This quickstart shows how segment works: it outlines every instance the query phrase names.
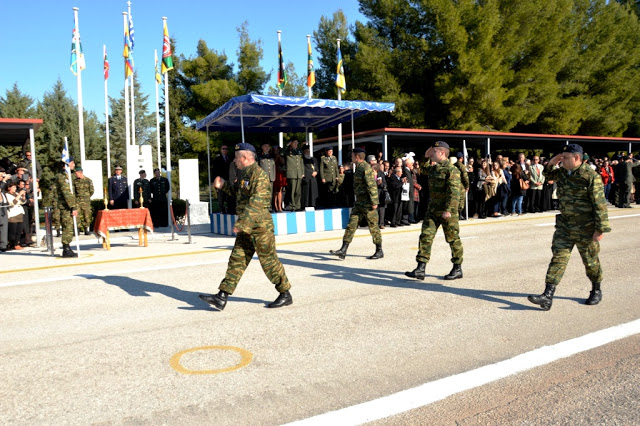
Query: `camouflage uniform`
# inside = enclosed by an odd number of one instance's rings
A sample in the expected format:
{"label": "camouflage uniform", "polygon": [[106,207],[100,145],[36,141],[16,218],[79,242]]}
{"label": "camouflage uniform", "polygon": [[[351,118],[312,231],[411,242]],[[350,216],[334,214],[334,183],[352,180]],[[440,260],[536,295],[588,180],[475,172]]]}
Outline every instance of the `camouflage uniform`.
{"label": "camouflage uniform", "polygon": [[72,210],[77,210],[77,203],[75,195],[71,191],[68,174],[63,170],[55,176],[55,184],[57,195],[58,193],[57,203],[60,210],[60,217],[62,228],[62,234],[61,243],[67,245],[72,242],[74,234],[74,226],[72,214]]}
{"label": "camouflage uniform", "polygon": [[233,293],[252,257],[256,251],[263,270],[270,281],[274,283],[278,292],[283,293],[289,290],[291,286],[286,275],[282,264],[277,257],[276,250],[273,220],[268,210],[271,199],[271,184],[268,176],[260,167],[258,163],[254,163],[244,169],[242,177],[234,186],[226,180],[222,189],[227,193],[236,197],[238,218],[235,225],[238,231],[234,247],[230,256],[226,273],[218,289],[229,294]]}
{"label": "camouflage uniform", "polygon": [[90,227],[92,218],[92,211],[90,198],[94,191],[94,187],[91,179],[85,176],[85,177],[81,179],[76,177],[73,178],[74,184],[74,190],[76,198],[78,210],[77,220],[78,226],[81,230]]}
{"label": "camouflage uniform", "polygon": [[355,204],[351,212],[348,225],[343,238],[344,243],[350,244],[353,238],[361,218],[365,217],[373,240],[373,243],[377,245],[382,244],[382,238],[378,223],[379,221],[377,209],[373,209],[372,206],[377,205],[379,199],[377,186],[373,170],[369,164],[363,161],[357,164],[354,176],[354,184]]}
{"label": "camouflage uniform", "polygon": [[552,242],[552,249],[553,255],[546,274],[545,283],[555,285],[559,284],[568,263],[573,246],[576,245],[586,269],[586,274],[592,283],[601,283],[603,275],[598,256],[600,248],[599,242],[593,240],[594,231],[607,232],[611,230],[608,219],[607,207],[601,177],[586,164],[582,164],[570,173],[562,167],[556,168],[546,166],[544,173],[548,180],[556,181],[560,214],[556,216],[556,228]]}
{"label": "camouflage uniform", "polygon": [[58,206],[58,196],[55,181],[50,187],[48,191],[44,194],[43,203],[45,207],[52,207],[52,216],[51,221],[52,229],[60,229],[60,210]]}
{"label": "camouflage uniform", "polygon": [[[445,238],[451,249],[452,256],[451,260],[454,265],[461,265],[463,260],[463,247],[459,235],[459,220],[458,216],[461,187],[461,181],[460,174],[457,168],[446,159],[436,164],[427,168],[428,181],[430,198],[428,209],[423,222],[416,261],[426,263],[430,260],[432,244],[438,228],[442,225]],[[447,211],[451,213],[451,217],[446,220],[442,218],[442,214]]]}
{"label": "camouflage uniform", "polygon": [[455,161],[454,166],[459,170],[462,186],[460,189],[460,194],[458,210],[459,217],[465,209],[465,204],[467,191],[470,187],[470,183],[467,170],[463,162],[459,161]]}

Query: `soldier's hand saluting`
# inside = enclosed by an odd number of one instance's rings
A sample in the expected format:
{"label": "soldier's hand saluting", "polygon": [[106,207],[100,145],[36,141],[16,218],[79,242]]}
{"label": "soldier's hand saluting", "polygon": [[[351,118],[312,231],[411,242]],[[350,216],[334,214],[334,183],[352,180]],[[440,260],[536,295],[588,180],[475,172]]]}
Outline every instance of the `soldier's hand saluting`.
{"label": "soldier's hand saluting", "polygon": [[220,189],[222,188],[225,181],[224,179],[219,176],[215,178],[213,185],[215,189]]}

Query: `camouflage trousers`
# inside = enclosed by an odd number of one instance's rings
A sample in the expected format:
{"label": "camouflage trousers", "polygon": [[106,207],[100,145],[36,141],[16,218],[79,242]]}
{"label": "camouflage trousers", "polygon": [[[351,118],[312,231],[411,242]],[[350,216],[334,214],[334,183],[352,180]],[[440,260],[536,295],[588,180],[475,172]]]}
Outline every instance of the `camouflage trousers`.
{"label": "camouflage trousers", "polygon": [[558,285],[562,278],[568,264],[573,246],[577,246],[579,252],[586,269],[586,274],[592,283],[601,283],[603,274],[598,255],[600,250],[599,242],[593,241],[592,237],[593,233],[588,231],[580,230],[580,232],[571,231],[563,227],[557,227],[553,236],[552,245],[552,251],[553,255],[548,268],[545,280],[545,284],[549,284]]}
{"label": "camouflage trousers", "polygon": [[459,204],[458,211],[459,215],[463,213],[465,210],[466,195],[466,191],[463,190],[461,196],[459,200]]}
{"label": "camouflage trousers", "polygon": [[70,210],[62,209],[60,211],[60,220],[62,229],[62,233],[61,240],[62,244],[69,244],[73,241],[74,235],[74,226],[73,217]]}
{"label": "camouflage trousers", "polygon": [[360,222],[361,218],[366,218],[367,224],[373,240],[373,243],[377,245],[382,243],[382,237],[378,223],[379,221],[377,209],[373,210],[369,207],[365,207],[357,205],[352,208],[348,224],[343,237],[343,241],[346,243],[351,243]]}
{"label": "camouflage trousers", "polygon": [[52,207],[52,217],[51,221],[53,229],[57,229],[61,227],[61,217],[60,210],[57,206],[53,206],[55,207]]}
{"label": "camouflage trousers", "polygon": [[421,234],[419,238],[419,246],[418,253],[416,257],[416,262],[421,262],[428,263],[430,259],[432,244],[438,229],[442,225],[443,230],[446,242],[449,243],[451,250],[451,262],[455,264],[462,264],[463,260],[463,247],[459,235],[459,222],[458,218],[454,213],[448,220],[442,219],[442,212],[434,212],[428,211],[425,216],[422,227]]}
{"label": "camouflage trousers", "polygon": [[281,293],[289,290],[291,286],[285,272],[282,264],[278,258],[276,252],[275,238],[273,224],[271,223],[259,232],[252,231],[251,235],[242,232],[237,235],[234,247],[230,256],[226,273],[218,289],[232,295],[235,290],[254,253],[257,253],[262,268],[268,279],[276,286],[276,290]]}
{"label": "camouflage trousers", "polygon": [[78,210],[77,221],[79,229],[83,229],[91,226],[92,213],[91,208],[91,203],[78,203]]}

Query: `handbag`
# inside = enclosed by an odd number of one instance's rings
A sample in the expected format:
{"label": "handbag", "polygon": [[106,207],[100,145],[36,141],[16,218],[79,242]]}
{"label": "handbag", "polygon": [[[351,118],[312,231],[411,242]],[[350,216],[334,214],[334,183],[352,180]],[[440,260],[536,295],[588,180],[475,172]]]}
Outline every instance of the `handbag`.
{"label": "handbag", "polygon": [[384,195],[384,204],[387,205],[392,203],[392,200],[389,193],[387,189],[385,189],[387,188],[383,189]]}
{"label": "handbag", "polygon": [[526,181],[520,178],[519,181],[521,191],[522,190],[527,190],[530,188],[530,184],[529,181]]}

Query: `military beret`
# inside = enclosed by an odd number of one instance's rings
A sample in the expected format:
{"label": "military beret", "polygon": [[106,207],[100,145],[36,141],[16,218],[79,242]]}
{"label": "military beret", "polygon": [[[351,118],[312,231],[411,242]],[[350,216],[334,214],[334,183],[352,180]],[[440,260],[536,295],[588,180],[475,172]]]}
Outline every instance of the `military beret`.
{"label": "military beret", "polygon": [[587,153],[584,153],[583,156],[583,160],[589,160],[590,157],[589,156]]}
{"label": "military beret", "polygon": [[353,153],[364,153],[366,152],[365,149],[358,147],[357,147],[353,149]]}
{"label": "military beret", "polygon": [[450,148],[448,144],[446,142],[440,141],[436,141],[433,146],[435,147],[439,147],[448,149]]}
{"label": "military beret", "polygon": [[80,166],[76,166],[74,170],[77,172],[78,171],[83,171],[82,167]]}
{"label": "military beret", "polygon": [[254,153],[257,153],[254,146],[252,144],[246,143],[238,143],[240,144],[236,144],[235,149],[237,151],[250,151]]}
{"label": "military beret", "polygon": [[463,158],[464,156],[465,155],[461,152],[458,152],[456,155],[457,158]]}
{"label": "military beret", "polygon": [[562,151],[564,152],[571,153],[578,153],[582,154],[583,153],[583,149],[580,145],[576,144],[570,144],[564,146]]}

